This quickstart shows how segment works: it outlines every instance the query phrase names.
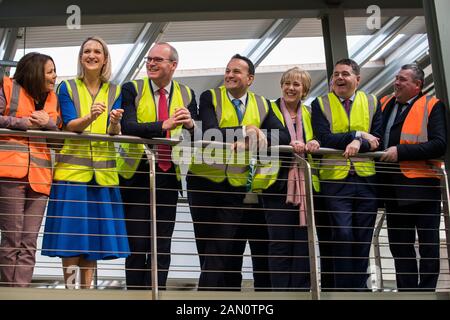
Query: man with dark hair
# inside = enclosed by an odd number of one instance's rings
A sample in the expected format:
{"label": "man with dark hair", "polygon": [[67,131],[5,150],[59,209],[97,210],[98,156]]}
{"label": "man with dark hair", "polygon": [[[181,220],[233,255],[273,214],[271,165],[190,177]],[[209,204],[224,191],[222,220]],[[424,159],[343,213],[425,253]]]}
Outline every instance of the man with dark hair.
{"label": "man with dark hair", "polygon": [[[435,160],[445,155],[447,134],[445,111],[445,105],[435,97],[425,96],[422,92],[424,81],[424,72],[415,64],[408,64],[401,67],[394,80],[394,95],[382,97],[382,107],[384,138],[383,144],[386,154],[379,160],[391,163],[382,165],[384,173],[381,177],[383,182],[382,197],[386,199],[386,206],[388,233],[390,248],[395,261],[397,288],[401,291],[435,291],[440,269],[439,256],[439,232],[441,199],[440,180],[442,176],[440,172],[441,162]],[[419,270],[417,263],[415,247],[416,231],[418,235],[420,257]]]}
{"label": "man with dark hair", "polygon": [[[187,179],[190,205],[202,273],[199,280],[199,289],[240,289],[241,281],[242,255],[248,238],[253,255],[257,255],[253,260],[255,287],[264,288],[270,287],[270,278],[268,273],[267,248],[267,229],[263,210],[244,210],[244,200],[248,179],[252,170],[247,162],[239,166],[234,163],[217,162],[212,164],[205,162],[212,159],[203,151],[204,163],[194,163],[190,167]],[[226,66],[223,86],[203,92],[200,98],[199,115],[204,135],[214,136],[215,141],[235,143],[235,148],[240,145],[248,147],[248,136],[255,136],[260,146],[269,143],[289,144],[288,133],[272,110],[270,102],[263,97],[248,90],[254,79],[254,65],[248,58],[240,55],[234,55]],[[215,149],[216,156],[225,150]],[[226,141],[226,137],[233,137],[233,141]],[[267,134],[261,130],[266,128]],[[236,150],[236,154],[244,151]]]}
{"label": "man with dark hair", "polygon": [[312,104],[312,124],[315,136],[320,142],[322,147],[338,149],[344,151],[342,155],[324,155],[321,161],[320,174],[322,193],[325,197],[326,209],[329,214],[329,226],[332,230],[332,246],[335,275],[334,288],[338,290],[363,290],[367,287],[369,256],[370,247],[377,210],[377,204],[375,183],[375,166],[374,161],[368,158],[356,158],[357,154],[361,152],[373,151],[378,148],[381,135],[381,114],[377,97],[357,90],[360,80],[360,68],[356,62],[350,59],[342,59],[335,64],[332,76],[332,91],[326,95],[317,98]]}

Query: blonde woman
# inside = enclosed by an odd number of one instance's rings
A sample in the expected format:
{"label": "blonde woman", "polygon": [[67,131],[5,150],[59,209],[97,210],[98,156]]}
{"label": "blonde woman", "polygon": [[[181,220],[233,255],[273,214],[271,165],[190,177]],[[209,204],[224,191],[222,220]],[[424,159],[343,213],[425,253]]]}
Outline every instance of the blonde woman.
{"label": "blonde woman", "polygon": [[[79,266],[81,288],[90,288],[97,260],[113,259],[127,256],[129,250],[120,193],[118,187],[118,177],[116,166],[114,144],[110,142],[66,139],[63,147],[57,155],[54,180],[48,212],[43,243],[43,255],[62,257],[64,275],[67,287],[73,286],[73,272]],[[65,81],[57,88],[65,130],[75,132],[87,132],[99,134],[120,134],[120,121],[122,116],[120,88],[108,82],[111,72],[111,59],[106,43],[98,37],[90,37],[84,41],[80,48],[78,59],[78,75],[76,79]]]}

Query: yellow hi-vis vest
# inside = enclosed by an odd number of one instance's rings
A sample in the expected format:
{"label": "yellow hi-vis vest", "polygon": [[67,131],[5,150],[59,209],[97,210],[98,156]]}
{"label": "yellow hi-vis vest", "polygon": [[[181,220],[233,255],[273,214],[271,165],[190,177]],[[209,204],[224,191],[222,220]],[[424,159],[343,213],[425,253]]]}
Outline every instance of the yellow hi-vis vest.
{"label": "yellow hi-vis vest", "polygon": [[[301,105],[302,115],[302,121],[303,129],[305,133],[305,137],[304,138],[306,143],[314,139],[313,131],[312,127],[311,118],[311,111],[309,106],[303,104]],[[318,170],[319,166],[319,160],[313,158],[312,154],[307,154],[307,160],[311,166],[311,169],[313,184],[314,191],[320,192],[320,186]],[[272,101],[272,108],[274,112],[277,117],[282,123],[285,126],[284,118],[280,109],[276,103]],[[276,180],[278,176],[276,176],[274,181],[270,180],[268,186],[262,189],[270,187]]]}
{"label": "yellow hi-vis vest", "polygon": [[[361,91],[357,91],[351,108],[350,117],[347,114],[339,98],[332,92],[324,96],[318,98],[321,109],[326,118],[330,124],[330,129],[332,133],[345,133],[351,131],[360,131],[369,132],[371,127],[372,122],[377,106],[377,98],[373,95],[367,94]],[[321,180],[341,180],[346,178],[349,172],[351,165],[350,159],[346,159],[340,155],[324,155],[321,161],[319,174]],[[351,160],[358,176],[365,177],[371,176],[375,174],[375,165],[373,160],[366,158],[361,158],[353,157]]]}
{"label": "yellow hi-vis vest", "polygon": [[[147,78],[131,81],[135,87],[137,94],[135,99],[135,103],[138,123],[157,122],[157,114],[156,105],[152,91],[149,84],[150,80]],[[126,179],[131,179],[134,175],[144,152],[144,144],[139,144],[121,143],[119,149],[120,156],[117,161],[119,174]],[[173,115],[180,106],[187,107],[192,99],[191,90],[187,86],[180,84],[176,81],[172,81],[172,94],[169,107],[169,117]],[[170,137],[175,138],[180,137],[182,130],[182,125],[178,125],[175,129],[170,130]],[[180,154],[175,145],[172,149],[172,159]],[[175,165],[178,181],[181,178],[179,166]]]}
{"label": "yellow hi-vis vest", "polygon": [[[223,181],[227,178],[230,184],[235,187],[246,186],[249,175],[249,164],[250,160],[246,152],[241,153],[219,148],[197,148],[194,152],[194,158],[189,170],[193,173],[199,176],[204,177],[214,182],[219,183]],[[229,98],[225,86],[218,87],[220,88],[211,89],[212,99],[218,121],[219,127],[222,128],[250,125],[254,125],[259,128],[263,122],[268,113],[269,109],[268,103],[264,97],[257,95],[252,92],[247,92],[248,96],[246,110],[241,123],[239,123],[235,108]]]}
{"label": "yellow hi-vis vest", "polygon": [[[99,141],[93,141],[70,139],[65,139],[64,145],[61,151],[56,154],[56,163],[55,167],[54,180],[62,181],[81,182],[90,182],[95,174],[96,184],[107,186],[114,186],[119,184],[118,175],[116,168],[116,152],[113,142]],[[104,103],[107,107],[107,111],[104,112],[83,131],[87,132],[101,134],[107,134],[108,117],[114,103],[118,98],[120,94],[120,87],[110,83],[103,83],[97,95],[93,98],[84,83],[81,79],[73,79],[65,81],[69,94],[73,101],[76,108],[78,118],[88,115],[91,111],[91,106],[96,102]]]}

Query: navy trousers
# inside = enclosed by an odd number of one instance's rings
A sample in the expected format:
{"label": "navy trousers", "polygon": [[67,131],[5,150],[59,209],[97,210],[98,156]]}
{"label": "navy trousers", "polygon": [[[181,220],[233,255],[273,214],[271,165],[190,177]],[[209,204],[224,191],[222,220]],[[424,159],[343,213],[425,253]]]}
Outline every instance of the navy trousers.
{"label": "navy trousers", "polygon": [[332,246],[335,276],[335,289],[340,290],[353,290],[366,289],[367,285],[370,249],[378,205],[374,177],[363,178],[353,174],[349,174],[346,179],[337,181],[323,181],[322,186],[323,195],[326,196],[326,208],[330,215],[333,242]]}

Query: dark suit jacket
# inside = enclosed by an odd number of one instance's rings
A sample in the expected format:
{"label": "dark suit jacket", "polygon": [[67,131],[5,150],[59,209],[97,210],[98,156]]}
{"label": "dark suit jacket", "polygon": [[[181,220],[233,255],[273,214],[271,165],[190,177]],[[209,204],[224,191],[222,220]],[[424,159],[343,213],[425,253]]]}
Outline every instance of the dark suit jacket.
{"label": "dark suit jacket", "polygon": [[[312,111],[312,124],[314,135],[320,143],[321,147],[328,148],[332,148],[341,150],[345,150],[346,146],[354,140],[355,138],[356,131],[349,131],[345,133],[332,133],[331,130],[330,124],[323,113],[317,98],[311,103]],[[382,119],[380,102],[378,103],[377,108],[372,121],[372,125],[369,133],[380,138],[382,137]],[[367,140],[363,139],[359,152],[366,152],[370,151],[370,146]]]}
{"label": "dark suit jacket", "polygon": [[[123,134],[137,136],[143,138],[162,138],[166,137],[166,131],[161,129],[163,121],[158,121],[147,123],[138,123],[135,102],[135,98],[137,93],[132,82],[127,82],[122,87],[122,107],[124,111],[123,117],[121,123],[121,129]],[[190,112],[192,119],[197,120],[197,105],[194,91],[191,89],[192,98],[190,103],[187,107]],[[170,94],[169,95],[169,102],[172,96],[174,85],[172,85]],[[153,93],[153,89],[150,81],[150,87]]]}
{"label": "dark suit jacket", "polygon": [[[223,128],[219,128],[218,121],[213,103],[212,102],[212,93],[208,90],[201,94],[200,98],[199,113],[199,120],[202,121],[202,128],[203,132],[212,128],[221,130],[224,140],[226,137],[226,130],[233,130],[238,138],[242,136],[242,126]],[[265,119],[262,124],[261,129],[266,129],[268,134],[267,138],[269,146],[274,138],[276,133],[279,145],[289,144],[290,140],[289,134],[287,130],[276,116],[270,106],[270,101],[266,100],[269,106],[269,111]]]}
{"label": "dark suit jacket", "polygon": [[[397,146],[398,156],[398,161],[407,160],[414,160],[437,159],[443,156],[446,150],[447,131],[446,126],[445,105],[439,101],[434,107],[428,119],[428,142],[419,144],[399,144],[402,126],[412,106],[412,104],[423,95],[421,93],[403,112],[397,121],[392,125],[390,133],[388,147],[393,146]],[[439,199],[440,195],[440,189],[435,187],[441,183],[437,179],[421,178],[413,179],[405,177],[401,172],[398,163],[393,164],[383,163],[383,172],[380,176],[382,183],[397,185],[394,187],[383,187],[383,197],[388,198],[392,198],[392,192],[394,192],[397,199],[399,199],[399,205],[404,205],[419,201],[422,199]],[[391,113],[395,105],[395,99],[392,99],[386,106],[382,114],[384,132]],[[420,187],[410,187],[416,185]],[[405,201],[400,200],[405,198]]]}

